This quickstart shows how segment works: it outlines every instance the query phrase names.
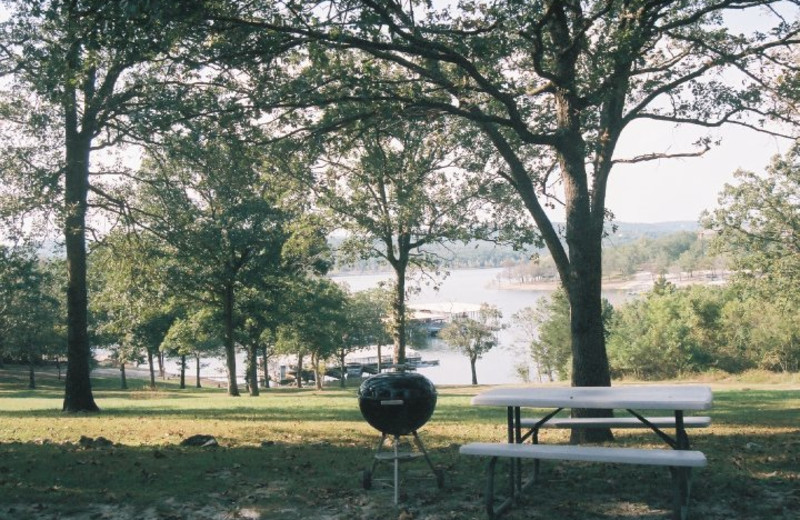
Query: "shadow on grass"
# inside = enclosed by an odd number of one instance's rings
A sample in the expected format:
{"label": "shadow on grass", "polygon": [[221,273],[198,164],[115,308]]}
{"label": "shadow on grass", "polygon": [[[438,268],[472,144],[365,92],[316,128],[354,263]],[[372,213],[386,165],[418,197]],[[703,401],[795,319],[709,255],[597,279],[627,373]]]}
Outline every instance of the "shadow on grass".
{"label": "shadow on grass", "polygon": [[189,497],[200,506],[206,500],[217,500],[239,496],[238,488],[265,486],[279,481],[286,485],[300,485],[301,480],[311,480],[320,488],[342,488],[340,470],[350,474],[354,483],[359,458],[363,459],[363,449],[281,445],[277,444],[263,447],[211,448],[193,448],[176,446],[138,447],[117,445],[107,448],[88,449],[75,444],[53,444],[13,443],[0,445],[2,479],[0,488],[14,493],[0,493],[0,502],[55,502],[69,505],[121,500],[138,504],[153,503],[171,497]]}
{"label": "shadow on grass", "polygon": [[[238,447],[194,448],[175,446],[119,446],[91,449],[71,444],[0,443],[0,504],[36,504],[59,511],[62,519],[87,509],[90,504],[120,502],[140,508],[155,507],[167,517],[176,506],[200,509],[211,506],[233,509],[247,507],[260,512],[260,518],[273,518],[279,513],[292,518],[356,518],[396,518],[399,512],[392,503],[391,490],[382,488],[366,491],[361,488],[361,471],[372,464],[373,437],[347,446],[324,443],[324,431],[313,441]],[[797,489],[798,452],[787,448],[800,444],[800,432],[752,437],[711,435],[698,439],[697,446],[709,456],[709,466],[695,473],[691,504],[691,517],[712,520],[731,519],[791,519],[800,505]],[[592,519],[629,518],[660,519],[670,518],[671,498],[669,475],[665,468],[600,464],[542,463],[542,481],[536,484],[504,518],[511,520],[526,518]],[[415,518],[483,519],[483,494],[486,458],[458,456],[457,447],[446,445],[446,438],[431,442],[428,448],[436,466],[445,470],[446,488],[440,491],[427,477],[427,467],[423,462],[401,466],[401,508],[410,510]],[[381,465],[375,477],[392,477],[389,465]],[[198,518],[182,509],[183,518]]]}
{"label": "shadow on grass", "polygon": [[[86,415],[105,418],[136,418],[144,416],[153,419],[164,419],[208,421],[237,421],[250,422],[254,420],[269,422],[328,422],[332,421],[351,422],[365,422],[355,401],[348,407],[297,406],[290,403],[265,403],[261,406],[231,405],[223,407],[188,407],[184,405],[166,408],[163,403],[154,406],[142,401],[142,406],[135,407],[128,405],[124,407],[101,406],[101,411],[93,414],[65,414],[59,409],[62,402],[58,401],[53,409],[21,410],[0,410],[0,419],[48,418],[57,419]],[[432,420],[447,422],[467,422],[479,424],[502,424],[506,415],[491,409],[475,409],[441,405],[436,409]]]}
{"label": "shadow on grass", "polygon": [[[333,446],[323,442],[290,444],[277,443],[256,447],[238,447],[192,448],[176,446],[142,447],[119,446],[91,449],[69,444],[0,443],[0,519],[4,512],[21,504],[35,504],[43,510],[58,511],[60,519],[85,511],[95,504],[125,503],[139,509],[154,507],[166,518],[203,518],[201,510],[223,510],[213,518],[239,518],[233,511],[247,508],[260,512],[260,518],[274,518],[280,513],[283,518],[320,518],[325,512],[338,513],[363,509],[367,502],[374,502],[375,518],[397,517],[389,489],[377,489],[367,492],[362,487],[362,471],[372,463],[373,439],[368,444],[349,446]],[[424,462],[401,468],[403,499],[415,503],[436,504],[443,491],[437,490]],[[438,467],[453,469],[457,455],[452,449],[432,448],[430,453]],[[391,470],[384,464],[375,475],[376,488],[379,479],[391,476]]]}

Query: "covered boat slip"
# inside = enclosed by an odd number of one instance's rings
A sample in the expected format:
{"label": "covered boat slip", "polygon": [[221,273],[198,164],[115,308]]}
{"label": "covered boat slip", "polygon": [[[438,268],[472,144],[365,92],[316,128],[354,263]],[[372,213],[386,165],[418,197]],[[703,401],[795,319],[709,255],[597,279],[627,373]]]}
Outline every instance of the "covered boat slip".
{"label": "covered boat slip", "polygon": [[[649,386],[593,387],[494,388],[472,398],[472,406],[502,406],[507,408],[507,442],[491,443],[469,443],[460,448],[460,454],[490,457],[486,487],[486,507],[489,518],[493,518],[513,505],[518,496],[539,479],[539,460],[564,460],[589,462],[665,466],[670,470],[673,486],[673,518],[685,520],[688,516],[691,469],[705,466],[707,462],[703,452],[691,450],[687,428],[702,428],[711,424],[708,416],[685,416],[685,411],[703,411],[711,409],[713,398],[710,388],[696,385],[655,385]],[[541,428],[649,428],[672,449],[561,445],[540,445],[538,434]],[[508,498],[495,505],[495,468],[499,458],[510,458]],[[627,416],[598,419],[580,418],[556,418],[563,409],[585,409],[624,410]],[[534,459],[533,476],[523,484],[521,463],[522,459]],[[542,418],[521,418],[521,408],[551,409]],[[662,415],[644,416],[648,413],[661,411]],[[667,433],[668,428],[674,430],[674,434]],[[531,444],[523,444],[530,438]]]}

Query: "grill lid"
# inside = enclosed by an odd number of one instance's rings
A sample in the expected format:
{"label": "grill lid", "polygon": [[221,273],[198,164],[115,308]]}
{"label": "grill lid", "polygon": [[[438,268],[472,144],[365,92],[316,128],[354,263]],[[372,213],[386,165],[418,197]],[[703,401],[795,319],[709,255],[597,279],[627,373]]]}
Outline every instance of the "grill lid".
{"label": "grill lid", "polygon": [[359,404],[362,415],[370,425],[384,433],[395,435],[407,435],[418,429],[428,421],[433,413],[437,400],[437,392],[432,382],[421,374],[410,372],[387,372],[370,377],[363,382],[358,390]]}

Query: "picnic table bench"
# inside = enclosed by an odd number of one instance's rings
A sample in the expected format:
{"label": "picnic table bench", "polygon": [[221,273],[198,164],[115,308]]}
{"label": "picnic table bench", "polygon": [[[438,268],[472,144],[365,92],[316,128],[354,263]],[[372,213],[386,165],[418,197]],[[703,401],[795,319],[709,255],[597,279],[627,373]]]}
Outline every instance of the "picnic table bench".
{"label": "picnic table bench", "polygon": [[[671,385],[667,386],[504,388],[496,388],[475,396],[471,404],[479,406],[507,406],[508,433],[506,442],[491,443],[477,442],[461,446],[460,454],[490,457],[485,494],[487,514],[491,520],[513,505],[520,494],[528,489],[538,478],[540,460],[557,460],[662,466],[669,467],[673,485],[673,518],[683,520],[688,519],[688,505],[691,482],[691,469],[705,466],[708,462],[701,451],[691,450],[686,429],[706,427],[710,424],[710,416],[684,416],[685,410],[709,410],[713,397],[708,387]],[[649,428],[673,449],[656,449],[621,447],[563,445],[543,445],[538,443],[538,433],[541,428]],[[586,418],[572,418],[556,417],[559,412],[567,408],[625,409],[632,417]],[[499,458],[511,459],[509,466],[509,496],[495,507],[495,467]],[[541,418],[522,418],[520,410],[524,407],[555,409]],[[520,464],[521,459],[534,459],[534,475],[523,485]],[[671,410],[673,414],[668,416],[645,417],[640,410]],[[674,428],[674,437],[665,432],[664,428]],[[531,443],[523,444],[530,437]],[[530,429],[523,435],[522,429]]]}

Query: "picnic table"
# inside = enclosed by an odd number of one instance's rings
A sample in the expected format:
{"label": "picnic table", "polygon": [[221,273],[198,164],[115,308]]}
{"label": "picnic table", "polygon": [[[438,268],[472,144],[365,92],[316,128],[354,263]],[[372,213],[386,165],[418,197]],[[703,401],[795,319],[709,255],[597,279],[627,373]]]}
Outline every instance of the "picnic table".
{"label": "picnic table", "polygon": [[[493,443],[476,442],[463,445],[459,453],[490,457],[486,491],[486,507],[489,518],[493,518],[514,504],[518,496],[537,480],[540,460],[564,460],[665,466],[669,468],[673,484],[673,518],[684,520],[688,517],[688,505],[692,468],[706,466],[706,457],[702,452],[691,449],[687,428],[703,428],[710,424],[710,417],[689,415],[685,413],[711,409],[713,399],[710,387],[697,385],[645,385],[609,387],[497,387],[476,395],[470,403],[475,406],[499,406],[507,408],[507,442]],[[543,428],[647,428],[672,449],[563,445],[539,445],[539,431]],[[510,458],[509,471],[509,496],[496,507],[494,493],[494,472],[498,458]],[[558,417],[558,413],[566,409],[587,409],[624,410],[627,415],[620,417],[585,418],[577,417]],[[523,485],[521,459],[534,459],[534,475]],[[522,408],[546,409],[546,413],[541,418],[522,417]],[[655,416],[645,415],[653,412],[661,414]],[[671,435],[667,429],[675,430]]]}

